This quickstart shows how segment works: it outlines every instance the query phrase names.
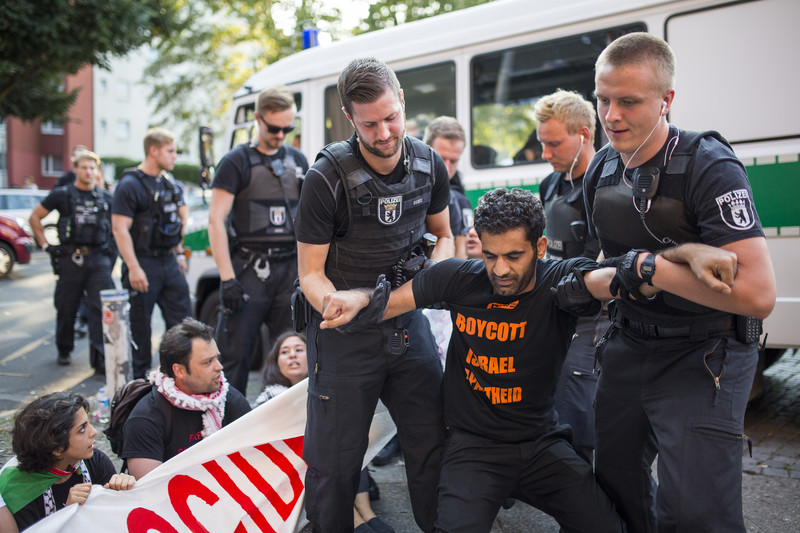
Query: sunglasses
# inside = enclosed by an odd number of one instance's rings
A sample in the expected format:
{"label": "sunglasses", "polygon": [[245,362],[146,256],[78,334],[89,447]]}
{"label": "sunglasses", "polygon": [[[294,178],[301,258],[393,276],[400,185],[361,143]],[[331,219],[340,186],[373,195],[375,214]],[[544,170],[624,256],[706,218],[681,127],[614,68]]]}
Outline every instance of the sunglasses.
{"label": "sunglasses", "polygon": [[266,127],[268,132],[271,134],[277,134],[280,132],[287,134],[291,132],[295,129],[295,125],[291,125],[286,127],[281,127],[269,124],[264,119],[260,114],[257,114]]}

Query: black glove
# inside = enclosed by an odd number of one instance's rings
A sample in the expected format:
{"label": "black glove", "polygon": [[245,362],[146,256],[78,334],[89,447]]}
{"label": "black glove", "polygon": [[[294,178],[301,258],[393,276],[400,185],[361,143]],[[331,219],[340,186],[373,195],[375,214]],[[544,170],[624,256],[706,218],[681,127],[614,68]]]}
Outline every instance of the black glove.
{"label": "black glove", "polygon": [[227,309],[234,312],[239,310],[247,299],[249,299],[242,286],[236,278],[233,278],[229,280],[221,282],[220,291],[220,297],[222,305]]}
{"label": "black glove", "polygon": [[335,329],[343,333],[350,333],[360,331],[377,324],[381,322],[389,297],[391,290],[391,284],[386,279],[385,275],[381,274],[367,306],[360,311],[352,321]]}
{"label": "black glove", "polygon": [[609,286],[609,291],[614,296],[618,291],[621,298],[630,300],[631,296],[638,301],[646,301],[649,299],[639,291],[639,287],[644,283],[643,279],[639,276],[637,265],[638,254],[647,251],[643,249],[633,249],[624,255],[618,264],[616,274]]}
{"label": "black glove", "polygon": [[46,245],[45,250],[52,258],[59,257],[67,253],[66,247],[62,245]]}
{"label": "black glove", "polygon": [[587,288],[584,278],[584,272],[575,267],[570,273],[560,280],[556,287],[550,289],[554,295],[558,307],[565,311],[578,316],[592,316],[598,313],[602,305],[600,301],[594,298]]}

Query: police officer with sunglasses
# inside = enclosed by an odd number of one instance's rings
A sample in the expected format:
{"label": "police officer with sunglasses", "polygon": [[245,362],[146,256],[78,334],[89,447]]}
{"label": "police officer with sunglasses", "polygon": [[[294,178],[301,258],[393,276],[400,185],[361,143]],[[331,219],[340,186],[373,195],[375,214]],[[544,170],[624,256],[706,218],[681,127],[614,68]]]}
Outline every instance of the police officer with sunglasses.
{"label": "police officer with sunglasses", "polygon": [[257,99],[255,117],[259,132],[252,142],[237,146],[221,160],[214,178],[209,213],[209,241],[220,276],[220,302],[222,307],[217,322],[217,340],[225,373],[230,383],[242,393],[246,392],[250,361],[258,331],[263,322],[273,336],[291,327],[290,297],[294,281],[297,276],[296,246],[293,222],[299,197],[301,180],[308,168],[307,160],[301,152],[286,144],[287,137],[294,129],[296,109],[293,92],[284,85],[262,90]]}

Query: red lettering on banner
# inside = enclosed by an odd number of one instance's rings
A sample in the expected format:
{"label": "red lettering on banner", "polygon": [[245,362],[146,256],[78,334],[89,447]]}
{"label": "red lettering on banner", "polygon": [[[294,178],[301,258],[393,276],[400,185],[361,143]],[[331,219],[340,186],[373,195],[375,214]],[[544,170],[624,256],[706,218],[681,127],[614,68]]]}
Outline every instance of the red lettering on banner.
{"label": "red lettering on banner", "polygon": [[178,515],[187,527],[197,533],[209,533],[194,516],[188,505],[188,500],[189,496],[197,496],[210,506],[214,505],[219,499],[217,495],[199,481],[187,475],[177,475],[168,481],[168,491],[170,502]]}
{"label": "red lettering on banner", "polygon": [[127,517],[126,523],[129,533],[147,533],[154,530],[160,533],[178,533],[177,529],[172,526],[168,521],[153,511],[145,508],[140,507],[132,510]]}
{"label": "red lettering on banner", "polygon": [[[211,461],[203,464],[203,466],[214,478],[221,486],[240,506],[255,523],[258,528],[263,532],[275,533],[275,531],[269,524],[266,518],[248,496],[244,494],[216,461]],[[237,452],[228,456],[234,463],[236,457],[246,464],[240,453]],[[241,470],[241,465],[237,465]]]}

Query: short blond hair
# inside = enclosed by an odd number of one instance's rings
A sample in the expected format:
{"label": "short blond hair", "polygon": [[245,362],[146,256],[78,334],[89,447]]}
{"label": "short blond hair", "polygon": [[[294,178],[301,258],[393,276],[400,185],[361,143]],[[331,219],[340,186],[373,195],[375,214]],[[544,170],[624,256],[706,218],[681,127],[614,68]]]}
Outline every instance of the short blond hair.
{"label": "short blond hair", "polygon": [[153,127],[148,130],[144,138],[144,149],[146,158],[149,154],[149,149],[154,146],[160,148],[166,144],[175,144],[176,137],[174,133],[164,128],[158,127]]}
{"label": "short blond hair", "polygon": [[464,129],[454,117],[444,116],[439,116],[430,122],[426,128],[424,133],[423,140],[425,144],[431,145],[436,138],[444,138],[450,140],[458,140],[466,142],[466,137]]}
{"label": "short blond hair", "polygon": [[87,150],[77,152],[73,159],[73,165],[77,166],[80,161],[88,159],[94,161],[98,168],[100,167],[101,161],[98,155],[91,151]]}
{"label": "short blond hair", "polygon": [[260,92],[257,99],[257,106],[258,113],[273,112],[279,112],[288,109],[295,109],[294,93],[286,85],[279,85],[277,86],[268,88]]}
{"label": "short blond hair", "polygon": [[558,89],[557,91],[539,99],[534,106],[534,119],[540,124],[554,119],[566,125],[567,131],[570,135],[576,134],[582,127],[587,127],[590,132],[590,142],[594,141],[596,125],[596,113],[593,104],[585,99],[577,92]]}
{"label": "short blond hair", "polygon": [[656,76],[654,83],[657,91],[662,95],[675,88],[676,60],[673,50],[664,40],[654,35],[644,32],[634,32],[620,37],[609,44],[598,57],[595,67],[595,72],[598,72],[607,64],[617,68],[632,65],[647,64],[651,66]]}

